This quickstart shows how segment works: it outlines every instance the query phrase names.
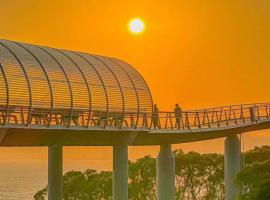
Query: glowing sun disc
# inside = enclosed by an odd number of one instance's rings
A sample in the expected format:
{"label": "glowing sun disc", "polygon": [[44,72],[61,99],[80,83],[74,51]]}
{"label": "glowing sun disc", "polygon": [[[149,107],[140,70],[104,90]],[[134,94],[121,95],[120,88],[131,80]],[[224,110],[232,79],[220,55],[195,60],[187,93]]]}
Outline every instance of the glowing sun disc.
{"label": "glowing sun disc", "polygon": [[138,18],[134,18],[136,19],[132,19],[129,23],[129,31],[130,29],[131,33],[136,34],[140,34],[144,32],[145,26],[143,20],[142,20]]}

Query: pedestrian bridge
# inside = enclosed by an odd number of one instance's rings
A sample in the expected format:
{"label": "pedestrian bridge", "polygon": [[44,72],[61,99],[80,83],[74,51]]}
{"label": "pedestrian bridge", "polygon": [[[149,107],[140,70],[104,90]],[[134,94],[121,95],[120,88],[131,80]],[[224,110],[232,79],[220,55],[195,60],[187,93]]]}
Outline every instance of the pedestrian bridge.
{"label": "pedestrian bridge", "polygon": [[233,178],[240,169],[240,143],[236,135],[242,133],[255,130],[270,128],[270,103],[243,104],[193,110],[185,110],[176,116],[174,112],[153,112],[153,102],[150,90],[142,76],[131,66],[125,62],[118,59],[78,52],[58,49],[4,40],[0,40],[0,146],[49,146],[49,181],[48,190],[49,200],[60,200],[62,196],[62,146],[113,146],[114,166],[114,200],[128,200],[128,172],[128,146],[153,145],[160,145],[161,149],[157,164],[157,195],[159,200],[174,200],[174,159],[171,149],[171,144],[204,140],[226,137],[225,148],[225,178],[226,200],[231,200],[237,193],[237,189],[233,187]]}

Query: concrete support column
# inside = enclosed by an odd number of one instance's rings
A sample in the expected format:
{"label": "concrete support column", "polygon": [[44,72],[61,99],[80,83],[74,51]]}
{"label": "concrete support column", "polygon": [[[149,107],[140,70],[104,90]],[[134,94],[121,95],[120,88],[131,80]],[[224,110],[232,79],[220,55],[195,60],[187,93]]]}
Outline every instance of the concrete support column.
{"label": "concrete support column", "polygon": [[51,200],[62,200],[63,192],[63,147],[61,146],[49,146],[48,149],[48,199]]}
{"label": "concrete support column", "polygon": [[225,168],[225,200],[233,200],[238,194],[238,189],[234,186],[234,182],[236,175],[240,170],[240,168],[241,146],[240,141],[237,135],[232,135],[234,136],[230,136],[225,139],[225,151],[224,155],[225,161],[224,160]]}
{"label": "concrete support column", "polygon": [[157,158],[157,190],[158,200],[175,200],[175,157],[172,151],[171,146],[171,145],[167,144],[169,145],[161,145],[159,154]]}
{"label": "concrete support column", "polygon": [[116,145],[114,146],[113,147],[113,199],[116,200],[128,200],[128,146],[126,145]]}

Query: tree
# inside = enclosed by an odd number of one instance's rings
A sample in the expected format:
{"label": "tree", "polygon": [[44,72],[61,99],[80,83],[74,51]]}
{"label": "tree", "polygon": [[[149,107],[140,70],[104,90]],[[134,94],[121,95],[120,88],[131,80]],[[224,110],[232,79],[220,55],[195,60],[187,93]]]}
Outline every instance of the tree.
{"label": "tree", "polygon": [[[184,153],[181,149],[174,151],[176,162],[176,199],[181,200],[219,200],[224,199],[224,157],[220,154],[202,154],[195,152]],[[241,193],[238,199],[245,200],[270,200],[270,146],[263,146],[254,149],[245,153],[246,168],[241,171],[238,175],[235,182],[241,189]],[[90,169],[83,171],[71,171],[66,173],[63,178],[64,192],[64,200],[108,200],[112,199],[112,172],[98,171]],[[157,199],[156,194],[156,160],[148,155],[135,161],[129,161],[129,200],[153,200]],[[47,192],[47,188],[45,188],[35,194],[35,200],[44,200]]]}
{"label": "tree", "polygon": [[224,197],[223,170],[223,156],[219,154],[201,154],[194,152],[190,152],[185,154],[182,150],[175,151],[176,163],[176,199],[188,199],[192,200],[209,199],[223,199]]}
{"label": "tree", "polygon": [[239,199],[244,200],[269,200],[270,194],[270,159],[268,160],[254,163],[249,165],[246,169],[242,171],[238,174],[235,182],[241,189],[241,194],[239,195]]}
{"label": "tree", "polygon": [[47,193],[47,187],[39,191],[34,195],[34,199],[37,200],[45,200],[45,197]]}
{"label": "tree", "polygon": [[267,160],[270,159],[270,146],[264,146],[260,147],[256,147],[252,150],[248,151],[244,153],[244,159],[247,166],[248,168],[248,166],[258,162],[262,162]]}
{"label": "tree", "polygon": [[268,180],[263,181],[259,188],[258,188],[256,200],[269,200],[270,198],[270,179],[266,179]]}
{"label": "tree", "polygon": [[[97,200],[95,199],[104,200],[108,200],[112,199],[112,173],[103,171],[98,173],[96,170],[87,170],[83,172],[77,171],[71,171],[66,173],[63,178],[63,198],[66,200]],[[47,193],[47,187],[38,192],[34,196],[35,200],[44,200]]]}
{"label": "tree", "polygon": [[80,200],[92,200],[90,199],[97,200],[95,199],[105,200],[112,199],[112,190],[111,192],[112,184],[112,173],[110,172],[105,172],[103,171],[99,173],[95,170],[87,170],[83,173],[78,171],[72,171],[65,174],[64,179],[64,199],[71,200],[77,199]]}
{"label": "tree", "polygon": [[129,199],[134,200],[154,200],[157,198],[156,195],[156,160],[150,157],[150,156],[146,156],[140,159],[139,159],[134,162],[129,161]]}

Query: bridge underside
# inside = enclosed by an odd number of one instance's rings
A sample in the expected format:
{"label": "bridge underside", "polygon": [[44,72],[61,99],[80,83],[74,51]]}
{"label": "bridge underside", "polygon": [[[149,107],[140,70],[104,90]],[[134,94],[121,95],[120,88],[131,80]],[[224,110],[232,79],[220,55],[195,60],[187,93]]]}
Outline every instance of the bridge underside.
{"label": "bridge underside", "polygon": [[108,130],[100,129],[93,130],[85,129],[40,129],[18,128],[0,128],[0,146],[49,146],[53,145],[72,146],[110,146],[120,144],[126,144],[130,146],[158,145],[183,143],[206,140],[226,137],[235,134],[270,128],[270,121],[262,121],[264,122],[255,123],[248,125],[231,126],[229,127],[189,130],[148,130]]}

